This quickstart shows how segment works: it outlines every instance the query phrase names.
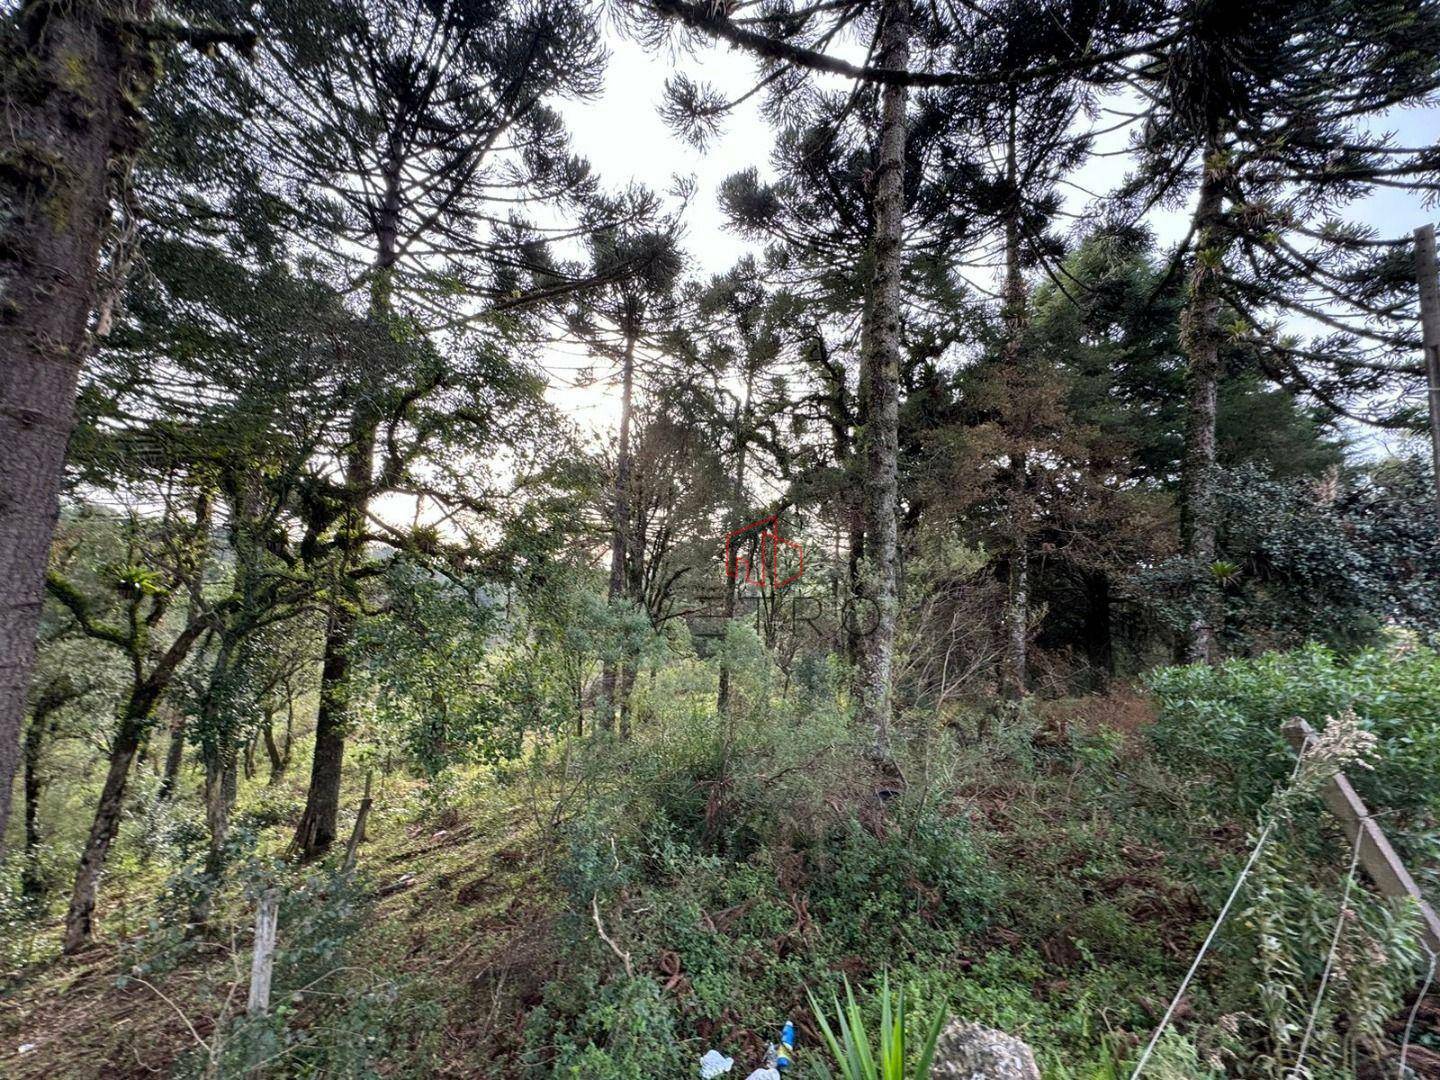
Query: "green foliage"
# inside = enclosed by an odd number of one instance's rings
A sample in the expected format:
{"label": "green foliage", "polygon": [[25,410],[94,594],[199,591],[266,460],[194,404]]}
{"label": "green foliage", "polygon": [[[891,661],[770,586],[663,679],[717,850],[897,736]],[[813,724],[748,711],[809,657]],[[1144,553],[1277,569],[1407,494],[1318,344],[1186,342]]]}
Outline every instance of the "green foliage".
{"label": "green foliage", "polygon": [[1316,640],[1337,648],[1352,649],[1375,643],[1388,623],[1426,635],[1433,634],[1440,621],[1440,552],[1432,495],[1418,462],[1401,460],[1343,473],[1334,471],[1324,479],[1287,479],[1251,463],[1219,472],[1214,479],[1221,559],[1198,568],[1176,559],[1135,575],[1132,581],[1153,613],[1178,633],[1200,613],[1195,586],[1200,581],[1221,591],[1224,609],[1223,642],[1234,653],[1293,647]]}
{"label": "green foliage", "polygon": [[687,1075],[692,1063],[678,1041],[674,1014],[658,984],[651,977],[625,977],[601,982],[596,972],[581,972],[547,984],[544,1002],[531,1013],[526,1025],[527,1049],[524,1059],[527,1075],[582,1080],[629,1080],[652,1076]]}
{"label": "green foliage", "polygon": [[[691,659],[660,669],[647,695],[649,719],[628,745],[601,741],[578,760],[592,792],[586,812],[567,822],[554,874],[565,898],[560,923],[569,963],[548,990],[543,1015],[527,1034],[528,1060],[539,1064],[552,1047],[572,1047],[560,1057],[568,1068],[612,1043],[627,1047],[625,1060],[663,1060],[671,1033],[700,1023],[722,1033],[742,1024],[779,1027],[787,1014],[776,1010],[820,971],[854,963],[877,972],[902,960],[932,958],[960,948],[992,923],[1001,883],[969,821],[941,809],[933,793],[911,792],[882,811],[857,737],[835,703],[833,683],[817,671],[814,697],[778,698],[765,651],[752,651],[753,632],[730,635],[735,713],[723,720],[713,712],[713,668]],[[660,999],[675,1011],[668,1019],[641,1008],[613,949],[598,939],[597,919],[636,972],[671,972]]]}
{"label": "green foliage", "polygon": [[[1299,845],[1282,841],[1269,847],[1257,866],[1248,892],[1249,903],[1230,936],[1230,952],[1238,958],[1233,1000],[1249,1028],[1263,1032],[1266,1048],[1251,1067],[1277,1077],[1289,1075],[1313,1011],[1315,1025],[1305,1053],[1308,1075],[1338,1079],[1356,1075],[1361,1054],[1382,1056],[1386,1025],[1401,1012],[1420,967],[1420,948],[1416,935],[1418,923],[1412,910],[1367,894],[1362,881],[1355,884],[1342,910],[1343,887],[1336,873],[1319,873]],[[1334,946],[1334,959],[1327,979],[1325,967]],[[1321,979],[1326,978],[1324,995],[1316,1005]]]}
{"label": "green foliage", "polygon": [[[809,1004],[829,1053],[836,1062],[840,1080],[920,1080],[929,1076],[937,1039],[946,1018],[944,1008],[935,1010],[933,1019],[924,1031],[918,1045],[909,1039],[904,989],[892,992],[887,973],[877,993],[880,1015],[878,1031],[879,1043],[875,1045],[866,1027],[863,1010],[857,1003],[848,979],[844,981],[845,1003],[832,998],[832,1014],[839,1029],[838,1037],[825,1010],[812,994],[808,995]],[[813,1067],[819,1076],[832,1080],[836,1076],[822,1062]]]}
{"label": "green foliage", "polygon": [[374,691],[374,715],[380,737],[399,746],[421,772],[434,777],[449,765],[480,761],[492,763],[517,756],[526,732],[551,731],[563,722],[563,696],[546,685],[549,672],[523,641],[513,641],[513,628],[505,627],[504,597],[499,590],[473,583],[463,584],[430,573],[421,565],[400,561],[392,566],[386,579],[391,602],[388,612],[363,624],[353,648],[365,681]]}
{"label": "green foliage", "polygon": [[1378,739],[1374,769],[1352,771],[1350,777],[1372,808],[1385,813],[1387,825],[1403,840],[1426,847],[1440,815],[1440,793],[1432,780],[1440,763],[1440,655],[1429,648],[1401,643],[1392,647],[1369,649],[1346,659],[1318,644],[1287,653],[1269,653],[1253,659],[1233,659],[1215,667],[1195,666],[1160,669],[1148,679],[1160,705],[1160,718],[1150,734],[1159,752],[1178,769],[1199,773],[1213,784],[1212,797],[1242,814],[1254,813],[1290,771],[1295,757],[1281,734],[1281,724],[1297,716],[1321,729],[1329,718],[1353,710],[1361,725]]}
{"label": "green foliage", "polygon": [[[1162,708],[1151,736],[1159,753],[1177,769],[1197,777],[1213,814],[1276,817],[1276,833],[1253,870],[1244,908],[1227,926],[1219,947],[1229,957],[1214,993],[1219,1020],[1207,1037],[1234,1059],[1238,1042],[1264,1045],[1245,1054],[1255,1075],[1289,1076],[1313,1013],[1314,1028],[1307,1046],[1307,1075],[1338,1078],[1355,1075],[1361,1058],[1381,1056],[1386,1022],[1400,1010],[1420,959],[1412,910],[1371,896],[1357,880],[1342,911],[1349,848],[1313,800],[1315,786],[1339,765],[1362,793],[1373,812],[1384,813],[1387,832],[1417,870],[1434,862],[1437,801],[1431,777],[1440,757],[1440,655],[1415,645],[1369,650],[1343,659],[1318,644],[1292,653],[1163,670],[1150,678]],[[1315,762],[1289,783],[1296,758],[1280,735],[1280,724],[1299,715],[1330,736],[1305,760]],[[1373,769],[1362,761],[1320,761],[1331,753],[1330,740],[1354,748],[1374,739]],[[1326,993],[1315,1005],[1323,979]]]}
{"label": "green foliage", "polygon": [[927,809],[903,810],[880,836],[852,819],[825,836],[814,853],[815,877],[810,890],[812,910],[824,920],[825,932],[841,950],[896,956],[943,950],[944,943],[985,930],[994,918],[1000,885],[996,874],[965,819]]}
{"label": "green foliage", "polygon": [[[348,873],[310,871],[254,859],[235,868],[243,892],[234,914],[242,925],[250,919],[260,891],[272,888],[280,893],[278,946],[275,954],[270,1011],[264,1016],[248,1016],[239,1010],[245,984],[218,981],[193,987],[186,1006],[212,1031],[202,1044],[177,1062],[177,1077],[239,1076],[259,1065],[280,1075],[326,1075],[360,1077],[401,1074],[426,1075],[425,1062],[436,1047],[425,1034],[439,1016],[439,1006],[403,977],[382,975],[356,965],[355,942],[367,916],[366,884]],[[166,974],[207,954],[216,946],[182,932],[176,920],[155,919],[148,932],[128,946],[125,971],[116,982],[121,990],[133,982],[152,986]],[[248,955],[243,951],[234,956],[234,971],[244,972]]]}

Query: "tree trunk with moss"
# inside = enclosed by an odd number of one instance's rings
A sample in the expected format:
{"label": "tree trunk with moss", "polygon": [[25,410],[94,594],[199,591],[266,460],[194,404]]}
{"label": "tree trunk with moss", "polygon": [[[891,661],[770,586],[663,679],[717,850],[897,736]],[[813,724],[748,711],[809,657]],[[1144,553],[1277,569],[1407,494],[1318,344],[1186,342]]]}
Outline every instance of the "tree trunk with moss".
{"label": "tree trunk with moss", "polygon": [[[80,860],[64,924],[63,951],[69,955],[85,947],[92,939],[95,904],[109,849],[118,833],[131,767],[142,741],[152,722],[156,706],[173,681],[176,673],[204,629],[204,623],[196,621],[185,628],[159,659],[148,674],[138,675],[119,715],[117,729],[111,742],[107,774]],[[137,669],[143,660],[137,651],[131,658]]]}
{"label": "tree trunk with moss", "polygon": [[1195,214],[1196,250],[1187,285],[1186,305],[1181,318],[1181,339],[1187,361],[1185,442],[1182,463],[1182,549],[1195,570],[1194,614],[1186,631],[1185,658],[1189,662],[1212,662],[1215,658],[1215,636],[1220,618],[1220,596],[1210,571],[1217,552],[1215,495],[1217,396],[1220,373],[1220,279],[1227,244],[1223,212],[1224,164],[1213,140],[1207,150]]}
{"label": "tree trunk with moss", "polygon": [[6,833],[20,736],[33,663],[44,579],[57,513],[61,475],[91,314],[97,303],[100,253],[109,218],[113,176],[121,175],[141,143],[143,128],[135,104],[155,70],[148,43],[137,33],[119,28],[122,13],[131,24],[149,17],[149,0],[122,4],[79,1],[60,3],[25,2],[0,25],[0,73],[6,121],[0,155],[0,445],[6,449],[0,457],[0,846]]}
{"label": "tree trunk with moss", "polygon": [[38,896],[44,891],[44,884],[38,866],[41,839],[39,825],[39,802],[43,787],[41,772],[41,754],[51,723],[49,715],[37,709],[26,732],[24,744],[24,766],[23,781],[24,803],[24,863],[22,869],[22,890],[26,896]]}
{"label": "tree trunk with moss", "polygon": [[[865,554],[858,599],[868,633],[862,636],[856,686],[860,723],[870,731],[876,756],[889,758],[898,580],[898,436],[901,310],[907,91],[901,84],[882,87],[876,165],[873,182],[874,228],[870,254],[872,273],[861,330],[862,342],[860,453],[863,479]],[[910,28],[908,0],[892,0],[885,9],[878,66],[892,70],[908,69]]]}

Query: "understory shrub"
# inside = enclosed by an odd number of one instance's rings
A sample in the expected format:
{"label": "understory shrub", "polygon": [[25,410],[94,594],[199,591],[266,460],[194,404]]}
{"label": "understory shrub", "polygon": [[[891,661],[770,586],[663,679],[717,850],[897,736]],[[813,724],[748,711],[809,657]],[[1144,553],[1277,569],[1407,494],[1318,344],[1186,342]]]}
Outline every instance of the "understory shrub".
{"label": "understory shrub", "polygon": [[1000,884],[964,818],[943,815],[930,808],[914,811],[903,808],[880,836],[853,818],[832,830],[815,853],[810,891],[811,910],[821,918],[825,933],[842,952],[877,953],[897,959],[918,952],[942,952],[945,945],[988,928],[994,914]]}
{"label": "understory shrub", "polygon": [[1331,718],[1353,710],[1362,729],[1374,735],[1378,743],[1373,768],[1352,770],[1350,778],[1374,812],[1384,814],[1385,825],[1412,855],[1434,850],[1432,835],[1440,815],[1440,787],[1433,782],[1440,767],[1440,654],[1421,646],[1406,643],[1343,657],[1320,645],[1248,659],[1233,659],[1213,668],[1201,665],[1160,669],[1148,680],[1160,706],[1159,720],[1150,731],[1156,750],[1177,772],[1199,774],[1210,784],[1210,795],[1223,806],[1251,816],[1293,769],[1295,757],[1281,733],[1282,723],[1299,716],[1319,730]]}

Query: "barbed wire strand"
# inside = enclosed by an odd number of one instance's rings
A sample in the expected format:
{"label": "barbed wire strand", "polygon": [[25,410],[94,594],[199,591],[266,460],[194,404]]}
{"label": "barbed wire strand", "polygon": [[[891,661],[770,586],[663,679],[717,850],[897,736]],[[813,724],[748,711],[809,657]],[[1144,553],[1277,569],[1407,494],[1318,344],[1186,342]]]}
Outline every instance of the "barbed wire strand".
{"label": "barbed wire strand", "polygon": [[1421,946],[1429,956],[1429,965],[1425,979],[1410,1011],[1404,1032],[1397,1074],[1398,1080],[1406,1080],[1406,1062],[1411,1041],[1412,1033],[1419,1009],[1434,979],[1438,959],[1437,955],[1422,939]]}
{"label": "barbed wire strand", "polygon": [[1291,1080],[1303,1076],[1302,1068],[1316,1025],[1319,1013],[1333,970],[1349,908],[1349,901],[1355,880],[1361,848],[1364,841],[1364,826],[1369,817],[1368,813],[1357,821],[1352,856],[1345,881],[1332,939],[1320,980],[1310,1011],[1295,1062],[1288,1074]]}
{"label": "barbed wire strand", "polygon": [[[1263,828],[1249,857],[1211,928],[1130,1076],[1130,1080],[1138,1080],[1172,1019],[1178,1006],[1249,876],[1278,820],[1278,816],[1272,816]],[[1304,761],[1305,748],[1302,748],[1290,779],[1290,785],[1294,782]]]}

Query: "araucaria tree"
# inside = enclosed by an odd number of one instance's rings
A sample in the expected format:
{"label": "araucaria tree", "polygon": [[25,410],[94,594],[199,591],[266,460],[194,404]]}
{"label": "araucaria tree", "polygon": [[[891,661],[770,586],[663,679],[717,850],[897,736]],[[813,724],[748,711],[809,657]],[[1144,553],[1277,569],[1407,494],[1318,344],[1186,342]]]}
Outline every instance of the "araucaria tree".
{"label": "araucaria tree", "polygon": [[[1423,866],[1440,813],[1440,529],[1431,462],[1403,440],[1422,426],[1416,279],[1408,237],[1439,199],[1440,0],[8,0],[0,12],[0,836],[0,1036],[5,1074],[672,1077],[760,1047],[737,1017],[779,1017],[841,975],[884,1000],[842,1008],[906,1027],[884,973],[898,956],[945,1054],[946,987],[986,994],[1031,1035],[1047,1075],[1387,1075],[1424,1066],[1415,938],[1438,927],[1370,892],[1379,880],[1306,790],[1343,766],[1404,859]],[[1298,712],[1319,730],[1296,774],[1275,723]],[[1193,1013],[1157,1032],[1153,1008],[1180,983]],[[1207,911],[1246,864],[1244,917]],[[1207,934],[1227,962],[1195,964],[1171,947]],[[805,1046],[807,1076],[863,1050]]]}
{"label": "araucaria tree", "polygon": [[[310,556],[323,559],[332,585],[320,694],[321,706],[306,810],[295,836],[298,849],[313,858],[334,842],[346,734],[350,720],[347,653],[361,607],[360,586],[370,575],[368,508],[383,491],[478,506],[468,494],[441,491],[410,468],[441,433],[425,416],[438,409],[477,428],[467,434],[448,424],[442,437],[479,448],[497,412],[494,394],[531,390],[501,355],[515,317],[499,315],[572,286],[556,280],[546,241],[583,232],[595,186],[584,163],[571,154],[552,100],[594,92],[602,56],[593,23],[579,5],[566,0],[530,5],[432,4],[411,0],[266,5],[257,10],[261,44],[254,64],[231,66],[210,93],[244,137],[258,138],[269,194],[288,203],[307,240],[354,291],[373,329],[373,351],[356,365],[346,430],[335,452],[340,468],[316,524],[320,542]],[[521,203],[553,216],[572,214],[581,224],[556,227],[519,211]],[[441,334],[446,342],[439,350],[418,340],[424,333]]]}
{"label": "araucaria tree", "polygon": [[[1180,321],[1188,366],[1186,431],[1181,503],[1183,552],[1191,562],[1196,598],[1184,649],[1189,660],[1214,660],[1219,618],[1214,501],[1217,393],[1223,374],[1219,357],[1227,341],[1244,340],[1255,348],[1271,378],[1343,412],[1356,393],[1373,397],[1420,374],[1413,358],[1416,338],[1405,305],[1413,290],[1405,237],[1387,240],[1338,216],[1376,188],[1399,188],[1434,193],[1440,180],[1440,154],[1434,146],[1404,147],[1375,128],[1385,110],[1430,100],[1440,87],[1440,12],[1430,3],[1375,4],[1336,0],[1277,3],[1214,2],[1195,5],[1184,37],[1165,46],[1153,63],[1134,70],[1143,98],[1135,147],[1142,164],[1119,197],[1134,216],[1181,190],[1195,192],[1189,234],[1176,258],[1184,260],[1188,297]],[[1299,340],[1291,325],[1308,323],[1321,329],[1314,342]]]}
{"label": "araucaria tree", "polygon": [[185,39],[209,48],[227,40],[248,43],[248,36],[196,30],[154,18],[150,1],[96,0],[60,5],[26,0],[0,14],[0,89],[5,127],[0,190],[0,440],[8,450],[0,467],[0,850],[3,854],[46,565],[56,516],[62,468],[80,371],[93,334],[103,336],[110,326],[116,295],[126,272],[136,221],[128,187],[130,172],[145,141],[144,97],[158,75],[167,42]]}

